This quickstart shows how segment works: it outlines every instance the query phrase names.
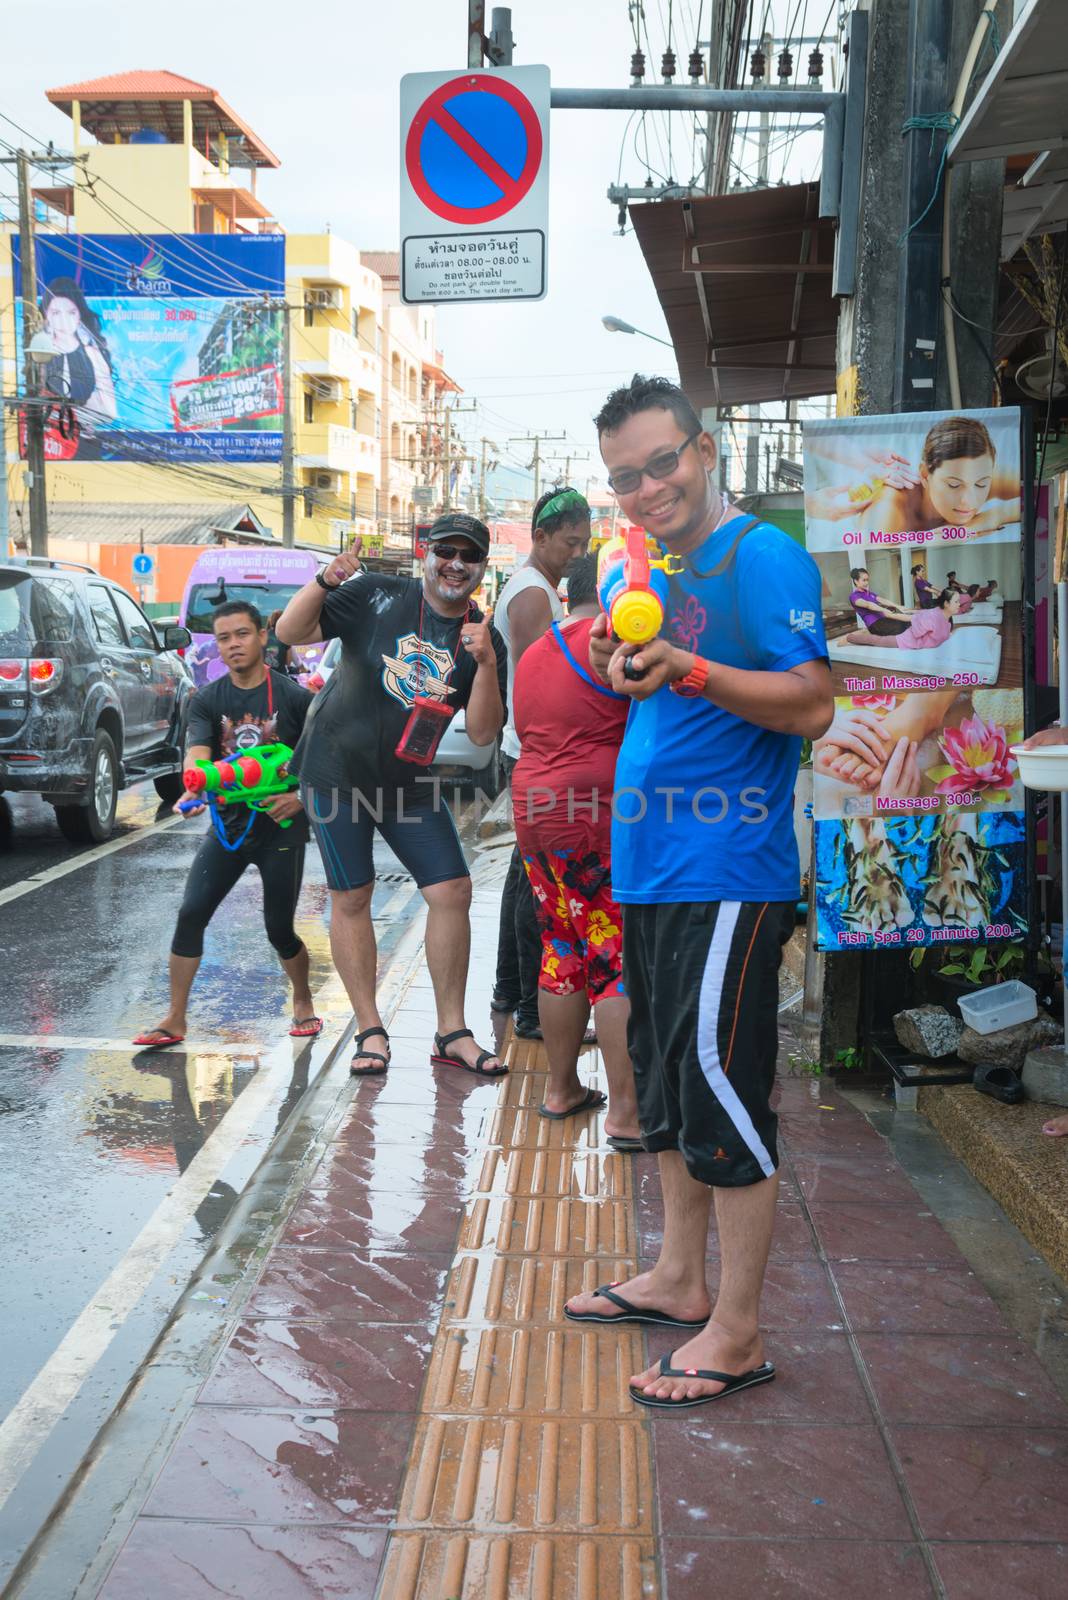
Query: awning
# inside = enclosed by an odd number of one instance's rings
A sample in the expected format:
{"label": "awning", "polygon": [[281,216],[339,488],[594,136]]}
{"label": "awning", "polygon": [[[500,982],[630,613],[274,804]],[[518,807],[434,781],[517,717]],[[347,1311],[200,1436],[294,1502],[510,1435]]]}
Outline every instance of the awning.
{"label": "awning", "polygon": [[1035,157],[1020,178],[1005,189],[1001,259],[1008,261],[1031,235],[1063,230],[1068,219],[1068,122],[1064,111],[1068,90],[1068,36],[1064,0],[1029,0],[948,144],[947,159],[954,164],[992,158]]}
{"label": "awning", "polygon": [[837,303],[830,293],[834,246],[834,223],[819,219],[819,184],[804,184],[745,191],[711,198],[634,204],[630,215],[672,337],[682,386],[698,408],[801,398],[832,392],[835,388]]}

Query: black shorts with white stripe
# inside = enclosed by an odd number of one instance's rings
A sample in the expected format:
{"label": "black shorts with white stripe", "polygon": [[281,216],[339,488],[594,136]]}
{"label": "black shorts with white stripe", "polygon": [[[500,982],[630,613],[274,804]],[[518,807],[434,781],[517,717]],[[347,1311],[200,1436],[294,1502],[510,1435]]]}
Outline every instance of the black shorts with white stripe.
{"label": "black shorts with white stripe", "polygon": [[679,1149],[693,1178],[715,1187],[747,1186],[772,1175],[777,1168],[777,1118],[770,1106],[778,1046],[778,977],[783,947],[795,924],[795,903],[722,902],[624,906],[623,979],[632,1007],[628,1042],[634,1067],[643,1140],[648,1151]]}

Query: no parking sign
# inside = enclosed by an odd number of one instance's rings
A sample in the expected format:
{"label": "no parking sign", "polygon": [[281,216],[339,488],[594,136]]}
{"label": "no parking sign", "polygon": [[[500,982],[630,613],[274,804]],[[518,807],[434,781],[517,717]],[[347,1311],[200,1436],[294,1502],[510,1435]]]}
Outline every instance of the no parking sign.
{"label": "no parking sign", "polygon": [[484,71],[408,74],[401,79],[401,294],[405,303],[456,303],[485,300],[526,300],[543,298],[546,291],[546,242],[548,219],[548,142],[551,77],[545,65]]}

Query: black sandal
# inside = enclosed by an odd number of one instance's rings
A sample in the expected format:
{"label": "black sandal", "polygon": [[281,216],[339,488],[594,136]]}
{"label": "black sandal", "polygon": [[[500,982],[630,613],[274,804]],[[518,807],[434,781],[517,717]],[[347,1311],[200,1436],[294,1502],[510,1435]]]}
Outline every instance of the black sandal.
{"label": "black sandal", "polygon": [[[372,1027],[357,1035],[354,1040],[355,1052],[350,1062],[350,1076],[359,1077],[383,1074],[387,1071],[391,1056],[363,1049],[364,1042],[370,1037],[379,1035],[385,1039],[388,1051],[389,1045],[389,1035],[382,1026]],[[357,1067],[356,1062],[362,1059],[370,1060],[380,1064],[364,1068]]]}
{"label": "black sandal", "polygon": [[[434,1040],[435,1053],[430,1054],[431,1065],[453,1066],[486,1078],[494,1078],[507,1074],[508,1068],[499,1062],[499,1057],[493,1052],[481,1049],[474,1065],[447,1053],[447,1046],[461,1038],[474,1038],[472,1031],[465,1027],[443,1036],[435,1033]],[[496,1061],[499,1065],[490,1071],[484,1066],[487,1061]]]}

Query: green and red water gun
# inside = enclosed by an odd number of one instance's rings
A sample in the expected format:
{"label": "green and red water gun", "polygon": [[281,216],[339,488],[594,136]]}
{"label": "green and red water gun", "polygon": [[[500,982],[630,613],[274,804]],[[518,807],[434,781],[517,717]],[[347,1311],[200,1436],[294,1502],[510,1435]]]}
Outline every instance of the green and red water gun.
{"label": "green and red water gun", "polygon": [[[264,801],[290,792],[298,787],[299,779],[288,771],[293,752],[286,744],[276,743],[252,748],[233,758],[216,762],[201,760],[182,774],[185,787],[192,798],[179,803],[179,811],[188,812],[207,802],[212,811],[217,833],[228,848],[237,848],[225,840],[218,809],[233,804],[244,804],[253,812],[263,809]],[[283,819],[277,825],[288,829],[291,819]],[[250,815],[249,829],[255,819]]]}

